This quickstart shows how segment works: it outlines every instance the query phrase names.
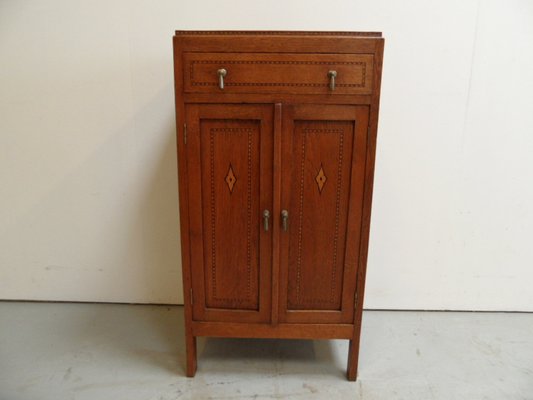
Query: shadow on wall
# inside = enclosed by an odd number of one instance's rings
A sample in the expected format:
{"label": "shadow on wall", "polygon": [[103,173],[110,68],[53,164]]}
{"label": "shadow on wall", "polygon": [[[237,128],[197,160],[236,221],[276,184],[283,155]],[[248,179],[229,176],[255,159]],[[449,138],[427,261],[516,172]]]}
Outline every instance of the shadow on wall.
{"label": "shadow on wall", "polygon": [[[143,127],[144,121],[135,120],[140,134],[144,139],[140,141],[149,143],[151,135],[156,134],[158,138],[156,145],[146,156],[139,159],[154,161],[148,166],[143,163],[138,165],[141,169],[138,175],[142,177],[143,184],[139,209],[139,223],[135,226],[142,231],[143,258],[142,265],[144,288],[143,298],[152,303],[174,304],[183,303],[182,296],[182,289],[179,220],[178,185],[176,149],[176,135],[173,84],[169,84],[163,92],[145,106],[137,116],[160,114],[161,125],[156,127]],[[161,111],[161,104],[170,105],[168,109]],[[139,238],[134,237],[132,242],[136,244]],[[169,104],[168,99],[172,99]]]}

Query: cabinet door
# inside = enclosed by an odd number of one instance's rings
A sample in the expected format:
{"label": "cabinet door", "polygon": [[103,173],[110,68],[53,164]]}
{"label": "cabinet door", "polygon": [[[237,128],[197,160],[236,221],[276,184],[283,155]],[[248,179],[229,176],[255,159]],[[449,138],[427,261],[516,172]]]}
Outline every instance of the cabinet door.
{"label": "cabinet door", "polygon": [[280,236],[281,257],[280,262],[280,320],[286,322],[311,323],[353,323],[354,301],[359,253],[361,218],[368,118],[368,106],[312,105],[286,106],[283,111],[282,162],[282,191],[281,208],[288,211],[287,231],[282,229]]}
{"label": "cabinet door", "polygon": [[271,313],[271,271],[272,225],[265,231],[263,216],[264,209],[272,211],[273,105],[230,105],[212,104],[208,105],[186,105],[187,137],[187,154],[191,267],[193,294],[193,320],[202,321],[267,322]]}

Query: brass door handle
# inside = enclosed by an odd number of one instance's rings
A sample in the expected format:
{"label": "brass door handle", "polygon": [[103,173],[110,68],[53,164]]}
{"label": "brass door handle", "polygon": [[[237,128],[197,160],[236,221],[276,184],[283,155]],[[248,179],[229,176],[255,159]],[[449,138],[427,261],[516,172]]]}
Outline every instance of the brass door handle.
{"label": "brass door handle", "polygon": [[289,214],[287,210],[282,210],[281,213],[281,220],[283,232],[288,230],[288,222]]}
{"label": "brass door handle", "polygon": [[334,91],[335,89],[335,81],[337,76],[337,72],[334,70],[330,70],[329,72],[328,70],[329,83],[329,87],[331,91]]}
{"label": "brass door handle", "polygon": [[219,69],[218,68],[217,72],[219,79],[219,87],[222,91],[224,88],[224,78],[227,74],[227,70],[223,68]]}
{"label": "brass door handle", "polygon": [[269,229],[269,222],[270,214],[269,210],[264,210],[263,213],[263,217],[264,231],[268,231]]}

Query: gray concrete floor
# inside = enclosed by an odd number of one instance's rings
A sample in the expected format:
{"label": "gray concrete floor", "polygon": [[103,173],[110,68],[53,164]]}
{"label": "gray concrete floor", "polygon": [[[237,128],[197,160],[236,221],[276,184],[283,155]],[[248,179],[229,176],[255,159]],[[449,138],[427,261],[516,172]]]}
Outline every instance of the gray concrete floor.
{"label": "gray concrete floor", "polygon": [[462,399],[533,399],[533,314],[365,311],[358,382],[345,381],[347,341],[205,339],[199,340],[199,367],[195,379],[184,378],[183,307],[88,304],[0,302],[0,400],[123,399],[274,399]]}

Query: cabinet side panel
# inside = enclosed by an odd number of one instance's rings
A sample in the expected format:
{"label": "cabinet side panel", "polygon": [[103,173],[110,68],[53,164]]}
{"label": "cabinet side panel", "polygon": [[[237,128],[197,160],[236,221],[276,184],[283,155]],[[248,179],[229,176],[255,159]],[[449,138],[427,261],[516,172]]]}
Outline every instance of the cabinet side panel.
{"label": "cabinet side panel", "polygon": [[204,266],[206,306],[210,308],[259,310],[259,218],[259,158],[260,151],[259,120],[200,120],[203,217]]}
{"label": "cabinet side panel", "polygon": [[342,305],[344,250],[346,238],[347,215],[350,184],[354,125],[352,121],[298,121],[294,122],[293,137],[293,158],[292,167],[291,218],[289,248],[288,310],[340,310]]}

